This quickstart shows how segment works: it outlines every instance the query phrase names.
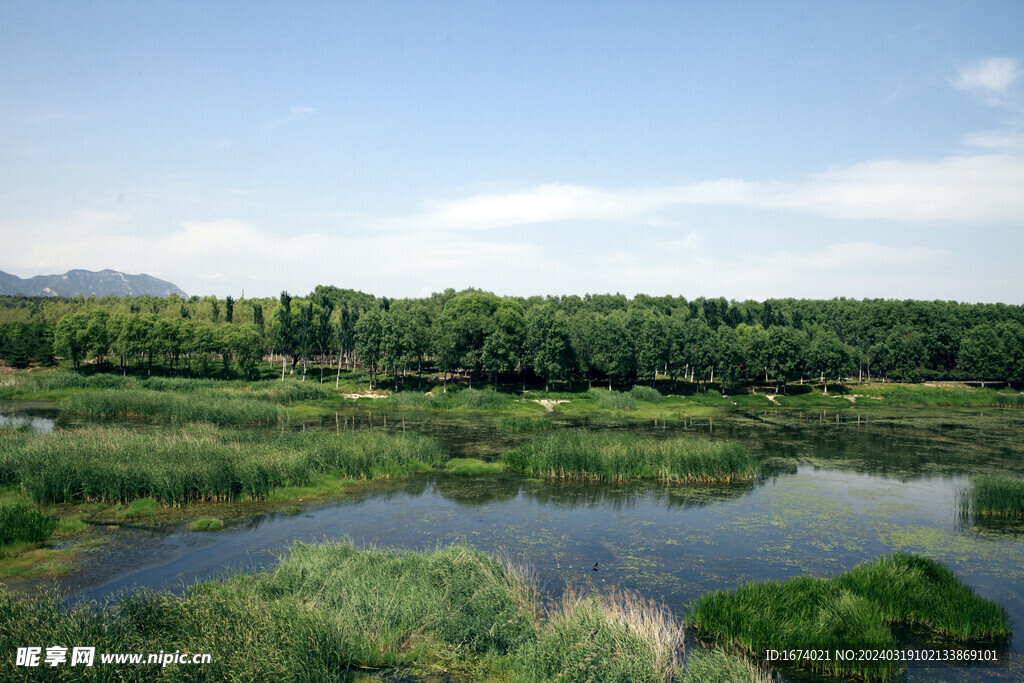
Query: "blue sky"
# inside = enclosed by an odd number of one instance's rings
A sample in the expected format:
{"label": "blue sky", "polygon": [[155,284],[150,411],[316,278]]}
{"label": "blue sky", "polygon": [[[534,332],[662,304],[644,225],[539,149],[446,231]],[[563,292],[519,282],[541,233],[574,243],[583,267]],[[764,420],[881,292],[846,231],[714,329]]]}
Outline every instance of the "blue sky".
{"label": "blue sky", "polygon": [[1024,302],[1024,2],[927,2],[917,3],[634,3],[460,2],[446,3],[2,3],[0,17],[0,269],[23,276],[82,268],[145,272],[174,282],[191,294],[276,295],[282,288],[301,295],[320,282],[398,297],[473,286],[505,294],[612,292],[743,298],[850,296]]}

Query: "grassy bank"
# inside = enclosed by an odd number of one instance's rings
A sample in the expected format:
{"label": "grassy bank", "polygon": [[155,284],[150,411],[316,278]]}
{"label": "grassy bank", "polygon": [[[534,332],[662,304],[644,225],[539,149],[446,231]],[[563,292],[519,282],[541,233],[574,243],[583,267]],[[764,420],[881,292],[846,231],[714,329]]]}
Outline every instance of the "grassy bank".
{"label": "grassy bank", "polygon": [[352,479],[400,476],[443,464],[448,459],[435,439],[412,434],[392,435],[373,432],[285,432],[272,435],[222,430],[209,426],[189,426],[181,429],[137,432],[118,427],[95,426],[71,431],[57,431],[50,434],[0,433],[0,483],[16,483],[35,503],[48,504],[95,501],[111,504],[128,504],[137,499],[151,498],[163,504],[181,505],[199,501],[262,500],[280,487],[308,487],[319,474]]}
{"label": "grassy bank", "polygon": [[[130,666],[98,665],[92,669],[61,667],[62,677],[107,677],[120,680],[337,680],[345,671],[407,667],[420,674],[432,673],[472,680],[513,681],[634,681],[656,683],[682,679],[681,658],[682,628],[664,608],[629,594],[569,594],[543,609],[535,588],[522,572],[466,547],[456,546],[425,553],[408,553],[356,548],[349,544],[296,545],[273,571],[198,584],[183,595],[140,592],[126,598],[118,609],[111,605],[68,606],[55,594],[20,597],[0,589],[0,641],[12,643],[84,643],[97,646],[97,652],[156,652],[211,653],[214,659],[206,665]],[[0,655],[0,679],[50,676],[48,668],[17,668],[12,648]]]}
{"label": "grassy bank", "polygon": [[556,478],[616,482],[634,479],[654,479],[667,483],[711,483],[749,480],[755,475],[756,465],[752,456],[744,447],[736,443],[685,437],[659,439],[631,434],[621,435],[573,430],[541,436],[531,443],[504,454],[503,461],[509,468],[535,475]]}
{"label": "grassy bank", "polygon": [[1014,477],[994,475],[979,475],[971,477],[969,483],[957,492],[962,513],[989,516],[1024,517],[1024,480]]}
{"label": "grassy bank", "polygon": [[[692,607],[688,622],[702,636],[728,648],[738,648],[754,655],[766,648],[842,648],[862,646],[884,647],[896,644],[890,625],[898,624],[919,626],[951,639],[966,640],[1006,637],[1011,629],[1005,608],[976,595],[949,570],[931,559],[896,553],[829,579],[802,577],[780,582],[753,582],[731,591],[718,591],[702,597]],[[854,676],[874,680],[898,680],[904,669],[897,664],[885,665],[830,661],[806,664],[819,673]]]}

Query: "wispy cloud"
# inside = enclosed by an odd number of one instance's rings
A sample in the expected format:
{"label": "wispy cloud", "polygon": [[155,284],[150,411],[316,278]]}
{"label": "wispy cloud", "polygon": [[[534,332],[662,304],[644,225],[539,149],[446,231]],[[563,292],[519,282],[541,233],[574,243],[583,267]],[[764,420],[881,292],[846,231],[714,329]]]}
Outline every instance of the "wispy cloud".
{"label": "wispy cloud", "polygon": [[1017,80],[1022,73],[1017,59],[1010,57],[990,57],[962,66],[951,80],[951,84],[958,89],[968,91],[986,91],[990,93],[1001,94],[1007,91]]}
{"label": "wispy cloud", "polygon": [[313,107],[305,105],[292,105],[289,110],[289,114],[285,117],[273,121],[263,126],[264,130],[271,130],[289,124],[307,119],[317,113],[317,109]]}
{"label": "wispy cloud", "polygon": [[933,161],[878,160],[851,165],[788,180],[751,181],[724,179],[661,187],[604,188],[549,183],[525,190],[477,195],[428,204],[425,212],[388,221],[390,227],[454,230],[488,229],[565,221],[642,221],[647,225],[670,225],[671,220],[657,214],[682,206],[733,206],[768,209],[786,209],[844,219],[868,219],[911,223],[1008,224],[1024,226],[1024,155],[1013,153],[1020,139],[980,134],[970,140],[973,145],[996,149],[1001,153],[956,155]]}

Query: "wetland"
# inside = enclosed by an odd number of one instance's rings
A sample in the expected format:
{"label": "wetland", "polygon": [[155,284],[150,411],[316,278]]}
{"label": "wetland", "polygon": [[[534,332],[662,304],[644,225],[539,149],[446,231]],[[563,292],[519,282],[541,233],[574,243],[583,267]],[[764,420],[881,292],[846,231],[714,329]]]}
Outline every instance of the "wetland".
{"label": "wetland", "polygon": [[[1013,515],[964,514],[961,492],[980,476],[1021,477],[1024,416],[1019,411],[976,408],[745,409],[667,413],[654,419],[614,413],[543,412],[515,419],[494,412],[400,409],[361,399],[310,415],[289,415],[272,426],[236,428],[229,439],[261,449],[272,443],[315,444],[343,437],[365,443],[413,442],[424,467],[388,466],[367,477],[374,464],[339,477],[335,467],[323,467],[303,486],[273,487],[257,501],[241,495],[154,508],[130,515],[126,501],[67,501],[47,507],[71,530],[57,532],[47,546],[33,550],[57,556],[4,579],[17,594],[36,594],[56,586],[69,605],[92,601],[112,604],[153,589],[188,599],[195,585],[271,573],[296,544],[352,543],[351,547],[429,553],[461,546],[529,568],[544,599],[619,591],[665,606],[681,623],[703,596],[762,582],[814,577],[829,579],[893,553],[907,553],[940,563],[975,594],[1005,609],[1011,628],[1024,622],[1024,525]],[[543,468],[500,467],[510,453],[547,448],[574,433],[621,443],[669,444],[681,440],[741,449],[758,465],[754,475],[673,485],[662,478],[544,477]],[[35,403],[8,402],[3,405],[5,424],[21,438],[59,439],[96,430],[114,430],[123,438],[160,439],[162,424],[86,416]],[[1001,665],[910,669],[896,673],[908,680],[1020,680],[1024,634],[1018,629],[979,641],[997,650]],[[438,665],[412,656],[390,662],[411,677],[436,675]],[[935,645],[949,640],[909,625],[894,631],[899,641]],[[688,658],[715,654],[697,628],[686,632]],[[838,680],[823,673],[785,667],[775,672],[787,680]],[[444,673],[473,680],[502,675],[448,666]],[[223,528],[195,522],[223,519]],[[449,471],[443,460],[458,459]],[[466,467],[476,460],[488,467]]]}

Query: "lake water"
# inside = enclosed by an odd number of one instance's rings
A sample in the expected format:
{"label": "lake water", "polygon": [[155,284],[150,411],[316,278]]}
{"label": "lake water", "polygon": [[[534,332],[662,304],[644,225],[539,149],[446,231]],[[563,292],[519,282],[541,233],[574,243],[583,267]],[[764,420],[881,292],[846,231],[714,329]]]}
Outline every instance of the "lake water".
{"label": "lake water", "polygon": [[[464,479],[435,474],[373,484],[342,498],[308,504],[300,515],[266,514],[235,523],[216,533],[122,529],[96,551],[85,553],[82,565],[60,582],[76,598],[106,598],[136,587],[172,587],[237,570],[248,571],[268,566],[295,541],[320,542],[348,538],[358,543],[419,550],[458,541],[532,565],[546,591],[556,596],[565,585],[617,585],[664,601],[679,615],[701,594],[755,580],[811,575],[829,576],[892,551],[916,552],[943,562],[980,594],[1006,606],[1017,628],[1003,655],[1013,661],[1003,669],[911,670],[909,680],[1022,680],[1024,636],[1024,525],[1013,523],[979,525],[959,517],[955,494],[970,472],[1024,472],[1024,416],[1019,411],[880,414],[767,412],[664,423],[603,420],[586,424],[593,429],[629,429],[660,435],[691,433],[742,440],[764,461],[764,476],[753,484],[713,488],[665,487],[653,485],[598,486],[544,482],[514,476]],[[533,435],[502,433],[490,419],[407,413],[387,415],[387,430],[434,433],[457,455],[491,456]],[[290,428],[323,429],[384,429],[384,413],[355,410]],[[559,426],[583,426],[579,420],[559,422]]]}

